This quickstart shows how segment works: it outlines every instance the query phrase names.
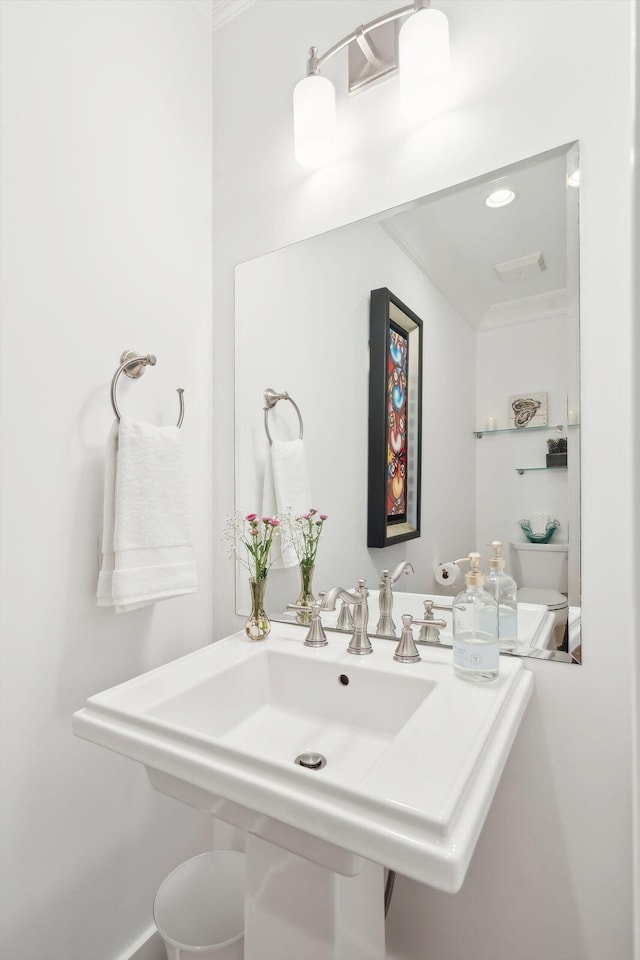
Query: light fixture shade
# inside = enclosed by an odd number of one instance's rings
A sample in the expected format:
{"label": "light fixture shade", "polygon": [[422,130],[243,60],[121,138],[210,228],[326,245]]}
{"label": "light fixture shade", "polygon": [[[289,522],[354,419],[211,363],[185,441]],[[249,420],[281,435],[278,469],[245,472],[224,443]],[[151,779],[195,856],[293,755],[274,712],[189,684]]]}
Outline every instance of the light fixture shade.
{"label": "light fixture shade", "polygon": [[399,34],[399,69],[402,106],[411,115],[427,118],[440,112],[448,105],[450,82],[449,33],[447,18],[441,11],[426,7],[417,11],[404,22]]}
{"label": "light fixture shade", "polygon": [[335,89],[329,79],[313,73],[299,82],[294,89],[293,96],[295,159],[303,166],[312,168],[321,166],[335,157],[336,118]]}

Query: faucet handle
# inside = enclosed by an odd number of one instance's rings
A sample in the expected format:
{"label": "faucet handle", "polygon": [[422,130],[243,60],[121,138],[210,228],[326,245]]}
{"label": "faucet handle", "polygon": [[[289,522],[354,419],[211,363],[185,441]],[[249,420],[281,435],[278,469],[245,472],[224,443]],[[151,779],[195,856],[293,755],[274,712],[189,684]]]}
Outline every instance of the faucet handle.
{"label": "faucet handle", "polygon": [[417,643],[425,644],[440,643],[440,639],[439,630],[444,628],[448,625],[444,619],[436,619],[433,615],[433,601],[429,600],[424,601],[425,618],[421,620],[414,619],[413,623],[421,625],[421,629]]}
{"label": "faucet handle", "polygon": [[287,604],[287,610],[306,612],[310,614],[310,621],[308,633],[304,641],[304,645],[311,647],[322,647],[328,645],[328,641],[322,625],[320,613],[320,604],[315,604],[310,607],[296,604]]}
{"label": "faucet handle", "polygon": [[351,632],[354,627],[353,617],[351,611],[350,605],[344,601],[341,601],[340,613],[339,613],[336,625],[338,629]]}
{"label": "faucet handle", "polygon": [[395,651],[393,660],[404,663],[415,663],[420,661],[421,657],[417,649],[413,635],[412,627],[413,619],[411,614],[403,614],[402,619],[403,625],[400,640]]}

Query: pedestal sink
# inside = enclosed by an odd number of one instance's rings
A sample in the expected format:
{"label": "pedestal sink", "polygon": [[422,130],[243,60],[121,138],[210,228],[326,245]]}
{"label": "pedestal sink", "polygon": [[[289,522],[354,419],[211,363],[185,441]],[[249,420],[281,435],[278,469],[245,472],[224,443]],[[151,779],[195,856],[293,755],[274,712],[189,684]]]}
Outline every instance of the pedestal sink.
{"label": "pedestal sink", "polygon": [[[532,677],[519,658],[502,657],[499,680],[489,684],[470,684],[453,676],[450,650],[424,647],[420,664],[394,663],[392,642],[378,640],[370,657],[347,655],[344,634],[330,634],[327,648],[305,648],[303,628],[278,623],[266,642],[249,642],[241,632],[93,697],[74,716],[74,733],[144,764],[154,788],[248,831],[245,960],[383,960],[382,864],[440,890],[456,892],[460,887],[532,689]],[[302,754],[311,767],[295,762]]]}

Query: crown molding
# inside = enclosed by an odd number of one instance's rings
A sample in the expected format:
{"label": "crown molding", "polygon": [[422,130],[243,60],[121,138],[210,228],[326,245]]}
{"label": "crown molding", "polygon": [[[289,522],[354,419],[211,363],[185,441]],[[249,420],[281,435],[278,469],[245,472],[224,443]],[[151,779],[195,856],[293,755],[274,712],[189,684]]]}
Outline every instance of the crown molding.
{"label": "crown molding", "polygon": [[569,309],[568,293],[566,289],[559,289],[542,294],[495,304],[491,305],[485,313],[480,322],[478,329],[483,331],[496,328],[548,318],[566,316]]}
{"label": "crown molding", "polygon": [[415,249],[411,241],[402,235],[387,221],[382,221],[379,225],[469,325],[475,331],[484,331],[554,317],[563,317],[568,314],[570,307],[568,292],[565,288],[558,289],[535,295],[491,304],[480,317],[471,312],[467,301],[457,296],[455,289],[444,289],[438,281],[437,277],[431,274],[419,252]]}
{"label": "crown molding", "polygon": [[214,31],[218,29],[239,15],[245,12],[256,0],[211,0],[210,4],[211,8],[211,19]]}
{"label": "crown molding", "polygon": [[212,18],[212,0],[188,0],[191,6],[199,12],[207,21],[210,25]]}
{"label": "crown molding", "polygon": [[412,241],[403,236],[387,221],[381,221],[380,226],[399,248],[430,282],[440,294],[457,312],[464,321],[475,331],[478,325],[464,303],[455,295],[455,291],[445,290],[436,277],[428,269],[424,261],[424,257],[417,251]]}

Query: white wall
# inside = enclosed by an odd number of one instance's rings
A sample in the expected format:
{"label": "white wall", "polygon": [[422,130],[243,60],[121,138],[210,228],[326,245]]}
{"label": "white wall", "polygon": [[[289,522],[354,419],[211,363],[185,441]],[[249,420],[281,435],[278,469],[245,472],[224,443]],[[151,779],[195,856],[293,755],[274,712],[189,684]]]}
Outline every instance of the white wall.
{"label": "white wall", "polygon": [[[633,162],[633,215],[632,262],[638,263],[640,259],[640,58],[640,39],[637,34],[640,23],[640,0],[635,0],[632,13],[633,24],[635,81],[632,95],[633,99],[635,122]],[[640,650],[637,643],[634,649],[635,668],[631,676],[631,685],[634,698],[634,736],[632,740],[632,751],[634,759],[634,828],[632,840],[634,846],[635,890],[640,892]],[[640,368],[640,271],[635,270],[635,281],[633,293],[634,333],[634,353],[635,369]],[[635,945],[634,960],[640,960],[640,910],[635,910]],[[640,515],[636,506],[634,521],[636,552],[637,559],[640,540],[638,536]],[[640,389],[636,378],[634,396],[634,410],[639,410]],[[640,466],[640,444],[636,444],[635,451],[636,477]],[[636,561],[636,596],[640,585],[640,567]],[[636,635],[638,629],[636,616]]]}
{"label": "white wall", "polygon": [[[357,223],[238,266],[236,273],[236,502],[241,512],[261,511],[265,445],[262,395],[266,386],[288,391],[302,410],[313,506],[329,515],[318,554],[314,583],[317,592],[338,584],[353,587],[360,576],[376,589],[381,570],[408,558],[416,571],[405,586],[418,593],[433,592],[433,563],[466,552],[475,529],[474,352],[474,332],[377,222]],[[367,548],[367,495],[369,291],[385,285],[423,320],[423,433],[430,441],[423,454],[422,489],[422,537],[381,551]],[[273,570],[269,578],[266,611],[281,614],[287,603],[295,601],[300,586],[298,570]],[[291,406],[281,402],[269,415],[271,435],[287,440],[298,435],[299,424]],[[456,437],[456,454],[434,469],[433,456],[453,442]],[[454,403],[446,403],[454,367],[459,394]],[[245,572],[240,568],[239,592],[248,604]]]}
{"label": "white wall", "polygon": [[[514,960],[628,960],[632,953],[631,676],[634,617],[624,598],[633,597],[633,481],[631,272],[630,239],[631,53],[630,2],[602,5],[585,0],[521,0],[517,2],[445,0],[437,4],[449,14],[454,57],[461,81],[458,100],[446,116],[423,129],[409,129],[398,115],[396,80],[346,102],[344,56],[326,71],[337,83],[347,153],[340,163],[311,175],[294,166],[291,141],[291,89],[304,72],[306,50],[313,42],[323,51],[358,24],[388,10],[388,0],[262,0],[214,37],[214,107],[218,133],[214,152],[215,400],[220,411],[232,392],[233,266],[238,262],[579,138],[582,158],[581,219],[582,484],[583,666],[529,661],[537,686],[462,890],[454,898],[399,879],[388,924],[390,955],[408,960]],[[233,572],[220,547],[214,593],[220,634],[239,621],[233,616]],[[226,460],[217,461],[214,522],[219,528],[233,507]],[[229,449],[234,441],[231,421],[218,419],[216,447]],[[262,61],[266,48],[269,54],[258,84],[249,67]],[[605,463],[602,438],[613,440]]]}
{"label": "white wall", "polygon": [[[154,891],[172,867],[208,844],[211,832],[206,819],[152,791],[141,767],[71,736],[71,714],[92,694],[211,641],[211,431],[211,27],[196,6],[176,0],[156,2],[57,0],[3,1],[0,5],[2,41],[2,688],[2,955],[9,960],[109,960],[130,955],[130,945],[149,930]],[[140,380],[119,384],[120,409],[162,423],[177,419],[176,386],[186,387],[185,442],[191,469],[200,593],[122,616],[96,607],[97,537],[100,529],[104,441],[113,417],[109,400],[110,380],[125,348],[156,353],[159,363]]]}

